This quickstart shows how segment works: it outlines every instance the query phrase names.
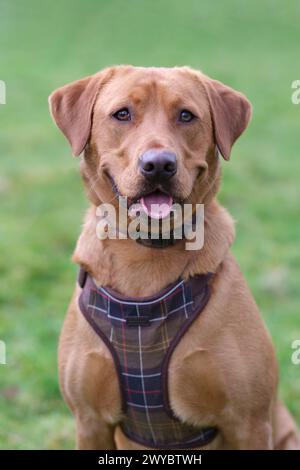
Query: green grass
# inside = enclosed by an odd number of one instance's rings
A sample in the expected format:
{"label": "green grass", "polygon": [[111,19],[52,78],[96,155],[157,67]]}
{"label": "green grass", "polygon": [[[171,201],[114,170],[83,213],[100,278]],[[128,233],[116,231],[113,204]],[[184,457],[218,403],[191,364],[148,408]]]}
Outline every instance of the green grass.
{"label": "green grass", "polygon": [[235,147],[231,162],[224,164],[224,179],[220,199],[237,220],[237,237],[233,250],[251,287],[274,339],[281,369],[281,394],[300,423],[300,368],[291,364],[291,341],[300,338],[299,303],[300,266],[299,181],[300,167],[299,148],[299,128],[300,106],[291,105],[291,82],[299,78],[299,26],[300,4],[295,0],[283,6],[281,1],[255,1],[137,0],[36,1],[0,0],[0,79],[7,83],[7,105],[0,105],[0,222],[0,337],[7,345],[7,366],[0,366],[0,448],[72,448],[74,444],[73,420],[61,398],[57,382],[56,351],[59,332],[76,276],[76,267],[69,261],[80,227],[86,203],[78,174],[78,160],[72,159],[68,146],[52,124],[48,113],[47,96],[55,88],[111,64],[128,63],[139,65],[191,65],[245,92],[255,106],[251,127]]}

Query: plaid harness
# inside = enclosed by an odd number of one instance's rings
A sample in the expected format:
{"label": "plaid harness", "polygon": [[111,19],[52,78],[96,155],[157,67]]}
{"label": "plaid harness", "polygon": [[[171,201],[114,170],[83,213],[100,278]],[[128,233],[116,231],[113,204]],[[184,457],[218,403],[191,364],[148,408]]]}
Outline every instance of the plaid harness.
{"label": "plaid harness", "polygon": [[168,392],[168,368],[170,359],[174,349],[189,327],[205,307],[210,297],[209,280],[212,274],[198,275],[186,281],[180,280],[154,296],[146,298],[131,298],[120,295],[109,288],[97,287],[91,276],[81,268],[79,276],[79,283],[82,288],[79,303],[81,311],[89,323],[111,351],[118,375],[122,399],[123,416],[120,426],[125,435],[134,441],[147,447],[160,449],[189,448],[202,446],[210,442],[217,434],[216,428],[198,428],[182,422],[174,415],[170,406]]}

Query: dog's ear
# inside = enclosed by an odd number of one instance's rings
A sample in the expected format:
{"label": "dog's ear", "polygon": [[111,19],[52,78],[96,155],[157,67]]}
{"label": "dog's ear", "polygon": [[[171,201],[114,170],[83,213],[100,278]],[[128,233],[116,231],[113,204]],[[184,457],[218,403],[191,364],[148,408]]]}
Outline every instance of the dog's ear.
{"label": "dog's ear", "polygon": [[68,140],[71,146],[74,156],[79,156],[84,149],[90,136],[92,121],[92,115],[95,102],[100,88],[108,78],[109,73],[109,69],[106,70],[64,86],[54,91],[49,98],[50,112],[56,124]]}
{"label": "dog's ear", "polygon": [[246,128],[250,120],[252,109],[251,105],[247,98],[242,94],[225,85],[218,81],[205,77],[204,83],[210,106],[213,123],[215,142],[220,152],[224,159],[229,160],[232,147],[234,143]]}

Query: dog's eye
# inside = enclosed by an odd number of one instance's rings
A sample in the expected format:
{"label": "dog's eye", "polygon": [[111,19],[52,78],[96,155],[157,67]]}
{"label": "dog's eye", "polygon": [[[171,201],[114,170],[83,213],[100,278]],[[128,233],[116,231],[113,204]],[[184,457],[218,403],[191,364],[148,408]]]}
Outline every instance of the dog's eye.
{"label": "dog's eye", "polygon": [[185,110],[185,109],[181,111],[179,117],[179,121],[182,122],[186,123],[191,122],[194,118],[195,120],[195,115],[191,112],[189,110]]}
{"label": "dog's eye", "polygon": [[113,114],[113,117],[118,120],[121,121],[130,121],[131,119],[131,115],[129,110],[127,109],[129,108],[122,108]]}

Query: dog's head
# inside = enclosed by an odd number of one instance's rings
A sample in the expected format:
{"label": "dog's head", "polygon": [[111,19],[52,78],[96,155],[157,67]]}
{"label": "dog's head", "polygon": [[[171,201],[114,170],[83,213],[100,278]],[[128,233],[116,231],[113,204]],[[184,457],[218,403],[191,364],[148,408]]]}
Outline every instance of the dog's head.
{"label": "dog's head", "polygon": [[126,197],[132,202],[141,201],[147,213],[151,216],[151,203],[164,203],[168,206],[175,202],[204,202],[216,193],[219,177],[219,153],[228,161],[233,144],[247,126],[251,113],[250,103],[242,94],[198,72],[186,67],[164,68],[146,68],[127,66],[119,66],[106,69],[96,74],[65,86],[55,91],[50,97],[50,107],[53,118],[70,143],[74,155],[84,154],[82,161],[82,171],[90,199],[95,203],[111,201],[116,193]]}

